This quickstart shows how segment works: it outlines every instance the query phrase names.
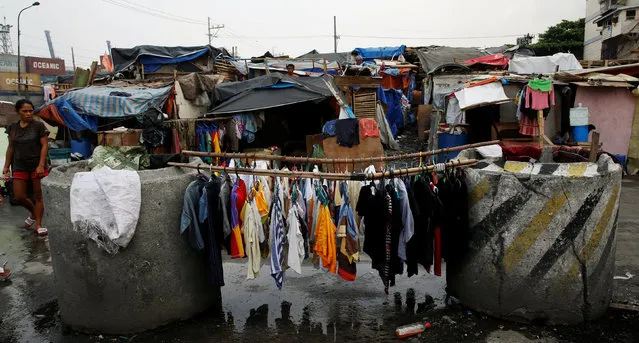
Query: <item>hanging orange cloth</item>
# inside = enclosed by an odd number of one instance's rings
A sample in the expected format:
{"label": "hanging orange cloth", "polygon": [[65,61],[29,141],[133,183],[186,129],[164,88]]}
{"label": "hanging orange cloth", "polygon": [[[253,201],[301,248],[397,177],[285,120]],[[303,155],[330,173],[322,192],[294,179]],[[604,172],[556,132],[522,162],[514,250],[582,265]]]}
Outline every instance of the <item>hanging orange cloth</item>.
{"label": "hanging orange cloth", "polygon": [[330,214],[328,207],[323,205],[320,205],[315,232],[315,239],[316,241],[314,251],[322,260],[322,264],[324,268],[328,269],[331,273],[335,274],[337,270],[336,239],[336,233],[337,229],[332,220]]}

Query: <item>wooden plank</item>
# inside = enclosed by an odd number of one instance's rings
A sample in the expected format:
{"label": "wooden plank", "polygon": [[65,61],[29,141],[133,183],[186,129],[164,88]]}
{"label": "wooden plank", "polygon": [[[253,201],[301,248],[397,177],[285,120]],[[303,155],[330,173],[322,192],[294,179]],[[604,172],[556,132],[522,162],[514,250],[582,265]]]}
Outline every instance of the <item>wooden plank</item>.
{"label": "wooden plank", "polygon": [[381,85],[382,81],[381,78],[376,78],[365,76],[335,76],[334,79],[335,82],[338,87],[349,87],[372,88],[377,89]]}
{"label": "wooden plank", "polygon": [[430,126],[430,120],[432,109],[432,105],[419,105],[417,111],[418,139],[421,141],[425,140],[427,134],[425,133],[426,129]]}
{"label": "wooden plank", "polygon": [[538,135],[539,143],[539,148],[543,148],[544,144],[544,140],[543,138],[545,134],[544,129],[545,129],[544,125],[545,123],[542,109],[537,112],[538,129],[539,133]]}
{"label": "wooden plank", "polygon": [[313,135],[306,135],[306,144],[307,156],[311,156],[312,152],[312,148],[314,144],[317,144],[322,145],[323,143],[322,134],[317,134]]}
{"label": "wooden plank", "polygon": [[589,161],[593,163],[597,161],[599,146],[600,135],[599,131],[595,130],[592,134],[592,139],[589,157]]}
{"label": "wooden plank", "polygon": [[[341,173],[348,170],[350,172],[355,171],[359,172],[361,168],[367,168],[371,163],[369,158],[384,156],[384,151],[379,137],[362,137],[360,133],[360,144],[350,148],[339,146],[335,137],[329,137],[323,140],[323,145],[325,157],[330,159],[337,158],[350,158],[355,160],[351,163],[331,163],[324,170]],[[372,162],[377,170],[383,170],[385,166],[385,162]]]}

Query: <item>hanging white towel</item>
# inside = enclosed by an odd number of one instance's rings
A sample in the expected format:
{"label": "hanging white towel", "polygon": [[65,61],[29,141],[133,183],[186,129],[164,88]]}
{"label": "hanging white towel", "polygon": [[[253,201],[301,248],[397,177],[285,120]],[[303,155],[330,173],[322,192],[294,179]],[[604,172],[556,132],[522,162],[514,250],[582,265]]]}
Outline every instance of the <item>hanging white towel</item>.
{"label": "hanging white towel", "polygon": [[136,171],[120,170],[113,170],[107,166],[88,172],[80,172],[75,174],[72,183],[70,193],[70,214],[74,230],[95,241],[98,246],[111,254],[116,254],[120,248],[125,248],[133,238],[139,217],[141,202],[141,184],[139,176]]}

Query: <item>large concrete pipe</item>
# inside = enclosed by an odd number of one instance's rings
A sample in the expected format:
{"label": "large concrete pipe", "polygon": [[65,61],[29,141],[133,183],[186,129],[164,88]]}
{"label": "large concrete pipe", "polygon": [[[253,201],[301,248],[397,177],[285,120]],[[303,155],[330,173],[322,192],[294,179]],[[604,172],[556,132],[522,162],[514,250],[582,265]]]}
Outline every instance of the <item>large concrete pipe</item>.
{"label": "large concrete pipe", "polygon": [[[471,237],[469,253],[458,262],[452,261],[447,266],[447,281],[450,292],[471,308],[498,317],[520,321],[556,324],[573,324],[595,319],[605,312],[611,300],[615,259],[617,216],[621,187],[622,169],[607,155],[602,155],[596,163],[530,163],[497,161],[483,161],[466,173],[469,190],[469,210]],[[460,159],[479,157],[473,149],[460,153]]]}
{"label": "large concrete pipe", "polygon": [[184,239],[180,236],[179,227],[184,192],[187,186],[194,178],[194,174],[175,168],[140,171],[142,201],[139,220],[134,237],[128,246],[113,256],[97,247],[96,243],[74,231],[70,218],[70,189],[74,172],[88,171],[86,163],[80,162],[54,169],[43,182],[43,193],[46,206],[45,222],[48,226],[57,298],[62,319],[64,323],[80,331],[110,334],[126,334],[152,329],[176,320],[186,319],[209,308],[220,299],[220,289],[207,283],[205,265]]}

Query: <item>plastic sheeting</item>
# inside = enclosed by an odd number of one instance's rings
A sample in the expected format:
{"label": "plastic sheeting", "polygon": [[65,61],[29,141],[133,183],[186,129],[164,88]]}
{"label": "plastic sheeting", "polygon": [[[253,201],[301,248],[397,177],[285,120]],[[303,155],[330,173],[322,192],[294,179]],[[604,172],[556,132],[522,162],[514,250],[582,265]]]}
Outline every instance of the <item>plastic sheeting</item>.
{"label": "plastic sheeting", "polygon": [[[151,64],[175,64],[175,61],[187,61],[198,57],[207,52],[212,57],[230,57],[230,55],[226,50],[213,47],[208,45],[204,46],[186,47],[170,47],[146,45],[126,49],[120,48],[115,48],[111,49],[114,67],[116,72],[124,70],[134,63],[139,59],[143,59]],[[193,57],[194,55],[199,53],[200,55]]]}
{"label": "plastic sheeting", "polygon": [[496,104],[509,101],[510,100],[505,93],[501,82],[493,82],[488,84],[474,87],[466,88],[456,92],[455,95],[459,102],[459,107],[463,110],[483,105]]}
{"label": "plastic sheeting", "polygon": [[270,74],[245,81],[218,84],[213,93],[214,103],[221,103],[208,114],[218,115],[248,112],[289,105],[309,101],[320,100],[334,96],[323,81],[333,82],[331,75],[318,78],[292,78],[282,74]]}
{"label": "plastic sheeting", "polygon": [[513,58],[510,62],[508,71],[520,74],[544,74],[553,73],[558,71],[579,70],[583,69],[576,57],[572,54],[568,53],[558,53],[551,56],[544,56],[536,57],[516,55]]}
{"label": "plastic sheeting", "polygon": [[393,137],[397,137],[398,131],[404,127],[404,118],[402,108],[402,98],[403,94],[402,91],[393,89],[382,89],[381,86],[378,90],[378,97],[383,103],[387,105],[386,117],[390,126],[391,134],[392,132]]}
{"label": "plastic sheeting", "polygon": [[161,108],[168,98],[172,85],[159,88],[100,86],[93,86],[66,92],[64,95],[53,100],[59,112],[58,102],[67,101],[78,114],[111,118],[133,116],[138,116],[151,109],[156,108]]}
{"label": "plastic sheeting", "polygon": [[362,48],[358,48],[354,49],[364,60],[385,59],[389,59],[396,58],[400,55],[404,53],[405,49],[405,44],[400,46],[392,47],[380,47]]}
{"label": "plastic sheeting", "polygon": [[417,54],[423,69],[428,73],[432,73],[441,67],[447,65],[461,65],[464,61],[488,55],[486,52],[477,48],[467,48],[447,47],[437,46],[423,49],[417,51]]}
{"label": "plastic sheeting", "polygon": [[492,55],[477,58],[468,60],[463,63],[464,65],[469,66],[478,65],[476,64],[484,65],[500,67],[505,69],[509,64],[510,59],[500,53]]}
{"label": "plastic sheeting", "polygon": [[189,61],[194,60],[208,53],[208,49],[204,48],[202,50],[192,53],[188,55],[172,58],[151,56],[140,56],[139,60],[144,66],[144,71],[147,73],[151,73],[156,71],[160,69],[163,65],[172,64],[176,64]]}

